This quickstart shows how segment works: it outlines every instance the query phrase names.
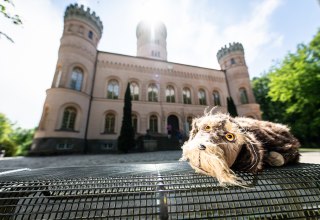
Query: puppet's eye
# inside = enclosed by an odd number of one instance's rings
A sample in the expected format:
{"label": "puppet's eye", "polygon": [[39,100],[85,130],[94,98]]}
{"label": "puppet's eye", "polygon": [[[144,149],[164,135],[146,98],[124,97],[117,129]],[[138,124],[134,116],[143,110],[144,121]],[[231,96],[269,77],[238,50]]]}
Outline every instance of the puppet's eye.
{"label": "puppet's eye", "polygon": [[211,126],[207,125],[204,127],[204,130],[208,132],[209,131],[211,131]]}
{"label": "puppet's eye", "polygon": [[229,133],[225,134],[226,141],[227,140],[231,142],[235,140],[235,135],[231,133]]}

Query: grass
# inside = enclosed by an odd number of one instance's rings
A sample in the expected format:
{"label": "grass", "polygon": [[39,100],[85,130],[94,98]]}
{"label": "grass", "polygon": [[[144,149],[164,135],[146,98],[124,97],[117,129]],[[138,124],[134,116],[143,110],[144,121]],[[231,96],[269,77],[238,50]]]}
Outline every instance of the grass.
{"label": "grass", "polygon": [[320,152],[320,148],[300,148],[299,151],[302,152]]}

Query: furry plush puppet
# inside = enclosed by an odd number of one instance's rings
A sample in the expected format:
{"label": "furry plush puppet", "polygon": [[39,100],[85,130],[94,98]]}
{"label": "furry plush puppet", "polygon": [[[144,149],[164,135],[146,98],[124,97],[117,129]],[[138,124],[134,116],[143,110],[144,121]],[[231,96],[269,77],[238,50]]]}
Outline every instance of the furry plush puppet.
{"label": "furry plush puppet", "polygon": [[216,177],[220,184],[225,185],[238,185],[243,186],[245,185],[241,179],[236,176],[233,170],[240,170],[255,173],[263,170],[264,166],[268,165],[273,166],[281,166],[291,163],[298,163],[300,154],[298,149],[300,145],[299,141],[290,133],[289,128],[284,125],[265,121],[261,121],[250,118],[240,117],[232,117],[226,114],[218,113],[213,115],[212,110],[205,113],[203,117],[195,118],[192,123],[192,129],[190,132],[189,140],[182,146],[183,152],[181,160],[187,160],[193,169],[197,172]]}

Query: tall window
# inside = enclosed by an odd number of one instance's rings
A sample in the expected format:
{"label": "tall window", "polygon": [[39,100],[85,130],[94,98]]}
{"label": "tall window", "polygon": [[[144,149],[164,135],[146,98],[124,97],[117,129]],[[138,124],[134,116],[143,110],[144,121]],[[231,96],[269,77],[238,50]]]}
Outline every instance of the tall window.
{"label": "tall window", "polygon": [[188,116],[187,118],[187,122],[189,131],[191,131],[192,127],[192,120],[193,120],[192,116]]}
{"label": "tall window", "polygon": [[138,122],[137,115],[133,114],[132,115],[132,125],[133,127],[135,132],[137,132]]}
{"label": "tall window", "polygon": [[248,104],[249,102],[248,103],[248,98],[247,93],[245,88],[240,88],[239,90],[240,96],[240,100],[241,104]]}
{"label": "tall window", "polygon": [[206,98],[205,91],[202,89],[201,88],[198,92],[199,104],[202,105],[206,105]]}
{"label": "tall window", "polygon": [[156,85],[154,84],[150,84],[148,88],[148,101],[154,102],[158,102],[158,89]]}
{"label": "tall window", "polygon": [[93,32],[91,31],[88,32],[88,37],[89,39],[93,39]]}
{"label": "tall window", "polygon": [[184,88],[183,91],[183,103],[186,104],[191,104],[191,93],[189,88]]}
{"label": "tall window", "polygon": [[137,83],[133,82],[131,82],[130,85],[131,96],[132,100],[139,100],[139,87]]}
{"label": "tall window", "polygon": [[235,64],[236,62],[234,58],[231,58],[230,63],[231,61],[231,65]]}
{"label": "tall window", "polygon": [[108,113],[107,115],[106,113],[105,119],[105,123],[104,132],[107,133],[115,133],[115,115],[112,113]]}
{"label": "tall window", "polygon": [[173,86],[169,86],[171,85],[167,86],[166,93],[166,100],[167,102],[174,103],[175,101],[175,92]]}
{"label": "tall window", "polygon": [[81,89],[83,78],[83,71],[79,68],[75,67],[77,68],[74,68],[72,72],[70,84],[70,88],[75,90],[80,91]]}
{"label": "tall window", "polygon": [[110,80],[108,84],[107,91],[107,98],[110,99],[118,99],[119,93],[119,85],[117,81],[115,80]]}
{"label": "tall window", "polygon": [[73,107],[66,107],[63,114],[62,124],[61,129],[66,130],[74,130],[75,128],[75,123],[77,112],[77,110]]}
{"label": "tall window", "polygon": [[213,91],[213,104],[216,106],[221,106],[220,97],[219,92],[217,91]]}
{"label": "tall window", "polygon": [[158,132],[158,119],[156,115],[151,115],[149,121],[149,128],[150,132]]}

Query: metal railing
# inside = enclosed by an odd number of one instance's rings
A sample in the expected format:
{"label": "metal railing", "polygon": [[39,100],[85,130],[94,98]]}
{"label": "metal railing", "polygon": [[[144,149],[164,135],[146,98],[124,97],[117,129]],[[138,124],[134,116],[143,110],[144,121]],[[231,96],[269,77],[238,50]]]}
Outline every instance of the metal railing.
{"label": "metal railing", "polygon": [[249,184],[249,188],[233,187],[221,187],[214,178],[194,173],[187,163],[179,163],[151,164],[118,164],[103,166],[33,169],[23,169],[16,172],[12,171],[6,173],[0,172],[0,219],[216,219],[320,219],[320,164],[302,164],[280,168],[270,168],[257,175],[238,172],[237,174]]}

